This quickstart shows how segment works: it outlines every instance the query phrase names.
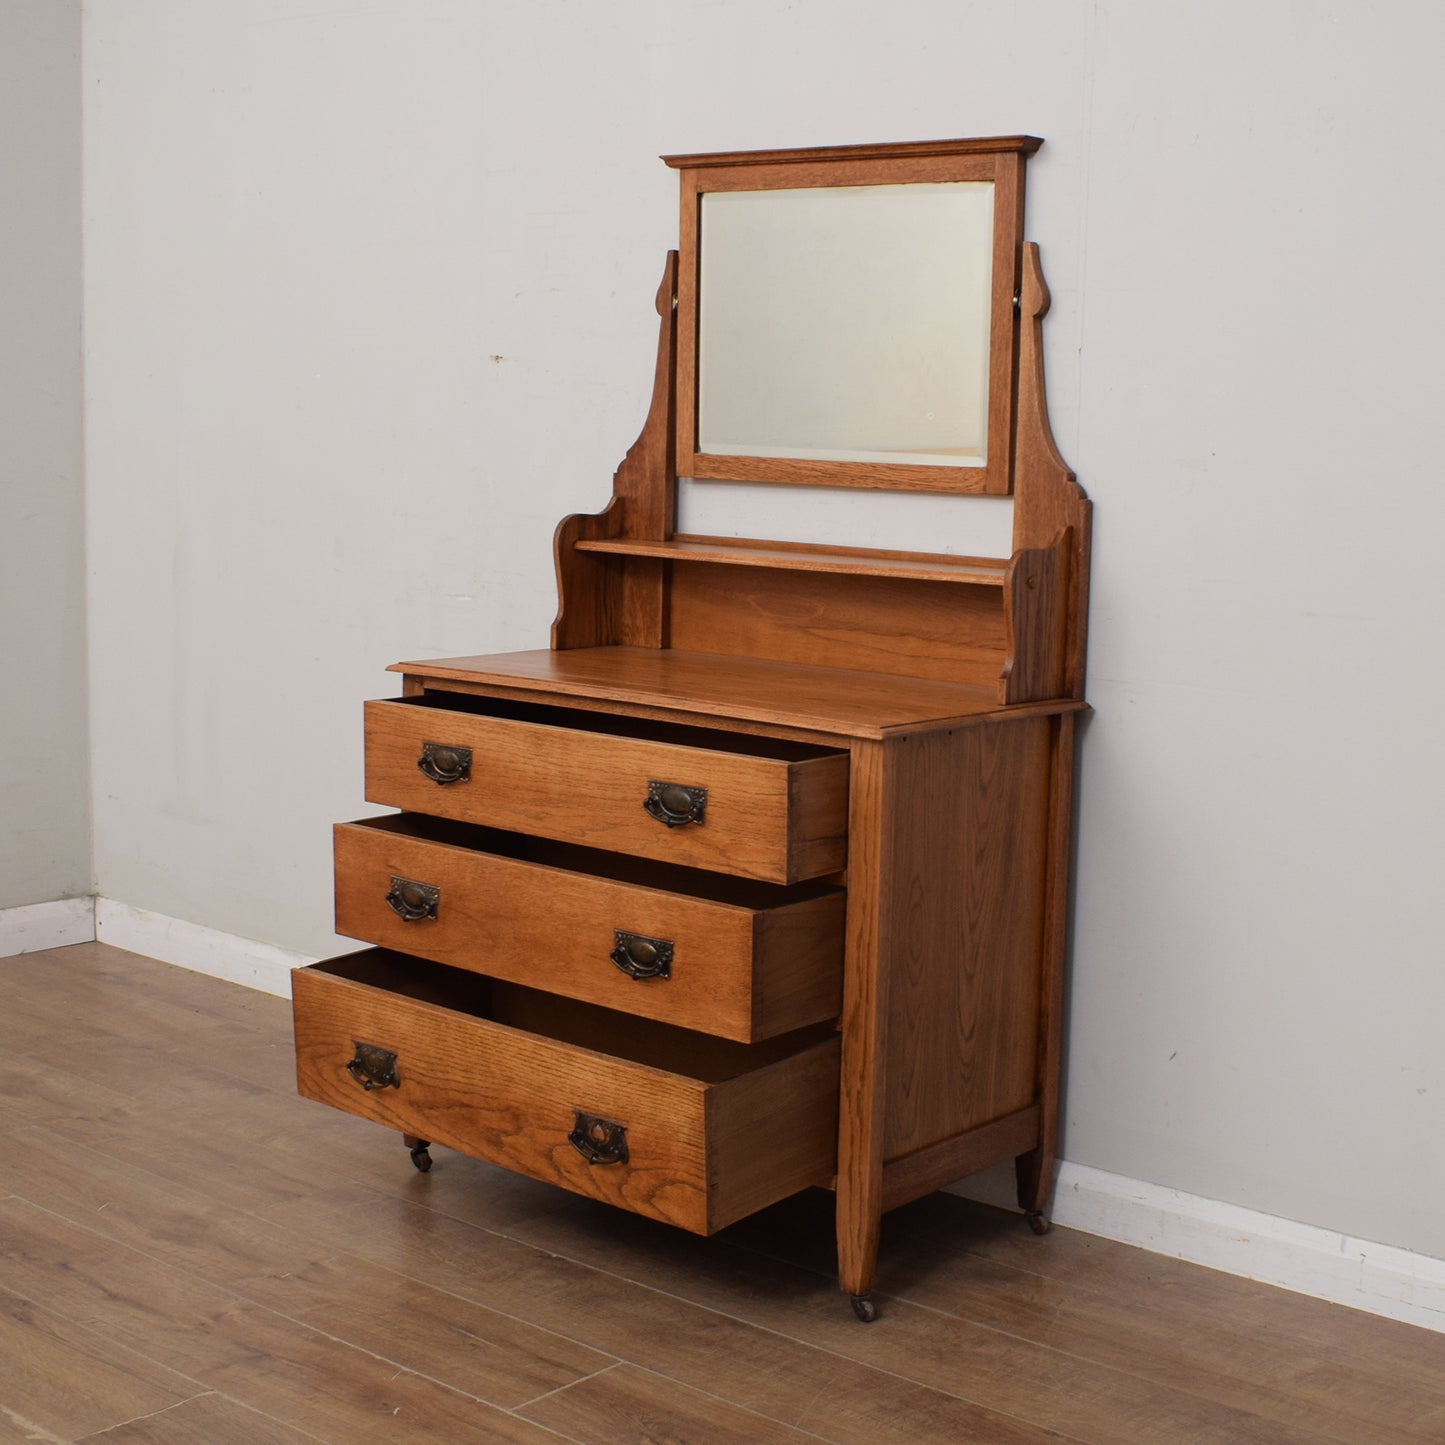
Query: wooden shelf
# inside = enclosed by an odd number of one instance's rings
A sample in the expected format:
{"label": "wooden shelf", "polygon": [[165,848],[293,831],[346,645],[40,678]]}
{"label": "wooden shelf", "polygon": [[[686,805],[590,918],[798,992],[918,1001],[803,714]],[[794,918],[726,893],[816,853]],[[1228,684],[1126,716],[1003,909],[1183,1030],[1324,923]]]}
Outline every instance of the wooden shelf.
{"label": "wooden shelf", "polygon": [[811,546],[720,538],[680,536],[663,542],[623,538],[578,540],[575,545],[577,551],[783,570],[880,577],[892,577],[998,587],[1003,587],[1009,565],[1005,560]]}

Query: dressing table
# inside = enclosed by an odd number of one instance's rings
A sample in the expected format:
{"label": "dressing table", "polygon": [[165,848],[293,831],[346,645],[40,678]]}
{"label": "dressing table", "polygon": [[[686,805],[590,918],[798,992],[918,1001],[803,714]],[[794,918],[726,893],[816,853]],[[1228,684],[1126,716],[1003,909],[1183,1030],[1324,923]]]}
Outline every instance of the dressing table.
{"label": "dressing table", "polygon": [[[398,664],[400,697],[366,704],[366,799],[400,812],[335,829],[337,930],[372,947],[295,973],[294,1003],[299,1091],[397,1130],[424,1171],[434,1142],[694,1232],[707,1234],[810,1185],[835,1192],[839,1283],[868,1322],[882,1214],[973,1172],[1013,1159],[1022,1211],[1043,1231],[1054,1169],[1074,734],[1082,699],[1090,507],[1051,440],[1044,390],[1040,324],[1049,302],[1035,247],[1023,243],[1024,167],[1038,140],[1014,138],[668,157],[681,182],[681,234],[657,295],[660,335],[650,412],[601,512],[564,518],[554,536],[559,607],[547,650]],[[1012,550],[995,558],[826,544],[681,533],[676,527],[678,479],[1012,498]]]}

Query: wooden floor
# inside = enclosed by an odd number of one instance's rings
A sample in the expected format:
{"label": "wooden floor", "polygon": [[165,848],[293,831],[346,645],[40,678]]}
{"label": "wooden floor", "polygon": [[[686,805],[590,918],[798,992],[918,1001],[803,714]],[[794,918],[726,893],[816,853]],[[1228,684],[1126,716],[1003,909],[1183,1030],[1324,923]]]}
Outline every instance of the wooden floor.
{"label": "wooden floor", "polygon": [[808,1194],[705,1242],[437,1149],[433,1172],[417,1175],[395,1135],[294,1097],[286,1002],[93,944],[0,960],[0,1441],[266,1442],[577,1441],[590,1445],[771,1445],[775,1442],[1256,1442],[1445,1440],[1445,1338],[1061,1229],[1037,1240],[1019,1218],[940,1194],[887,1217],[880,1273],[881,1321],[859,1326],[832,1282],[831,1199]]}

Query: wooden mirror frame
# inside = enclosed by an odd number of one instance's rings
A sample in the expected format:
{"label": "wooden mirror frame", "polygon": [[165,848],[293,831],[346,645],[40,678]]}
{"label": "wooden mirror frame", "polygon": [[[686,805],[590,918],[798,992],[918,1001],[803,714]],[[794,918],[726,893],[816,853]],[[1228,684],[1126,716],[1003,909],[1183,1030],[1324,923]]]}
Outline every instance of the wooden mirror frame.
{"label": "wooden mirror frame", "polygon": [[[1024,199],[1024,162],[1042,143],[1035,137],[1019,136],[904,144],[666,156],[661,159],[680,172],[681,201],[676,381],[677,409],[677,474],[694,478],[898,490],[1007,495],[1013,490],[1013,418],[1019,330],[1017,306]],[[994,187],[986,464],[975,467],[714,454],[697,451],[697,387],[700,211],[702,195],[716,192],[953,182],[991,182]]]}

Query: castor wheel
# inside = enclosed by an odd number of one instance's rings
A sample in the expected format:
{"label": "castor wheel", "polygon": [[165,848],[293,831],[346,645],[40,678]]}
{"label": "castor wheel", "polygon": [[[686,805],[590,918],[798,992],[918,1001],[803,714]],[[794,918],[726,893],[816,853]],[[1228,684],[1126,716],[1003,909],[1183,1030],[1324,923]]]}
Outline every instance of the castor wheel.
{"label": "castor wheel", "polygon": [[419,1140],[407,1140],[411,1160],[418,1172],[427,1173],[432,1167],[432,1159],[429,1152],[429,1141]]}
{"label": "castor wheel", "polygon": [[864,1323],[873,1323],[878,1317],[878,1309],[870,1293],[856,1294],[850,1297],[853,1310],[858,1320]]}
{"label": "castor wheel", "polygon": [[1041,1236],[1050,1232],[1051,1224],[1047,1216],[1042,1211],[1028,1211],[1026,1215],[1029,1225],[1035,1235]]}

